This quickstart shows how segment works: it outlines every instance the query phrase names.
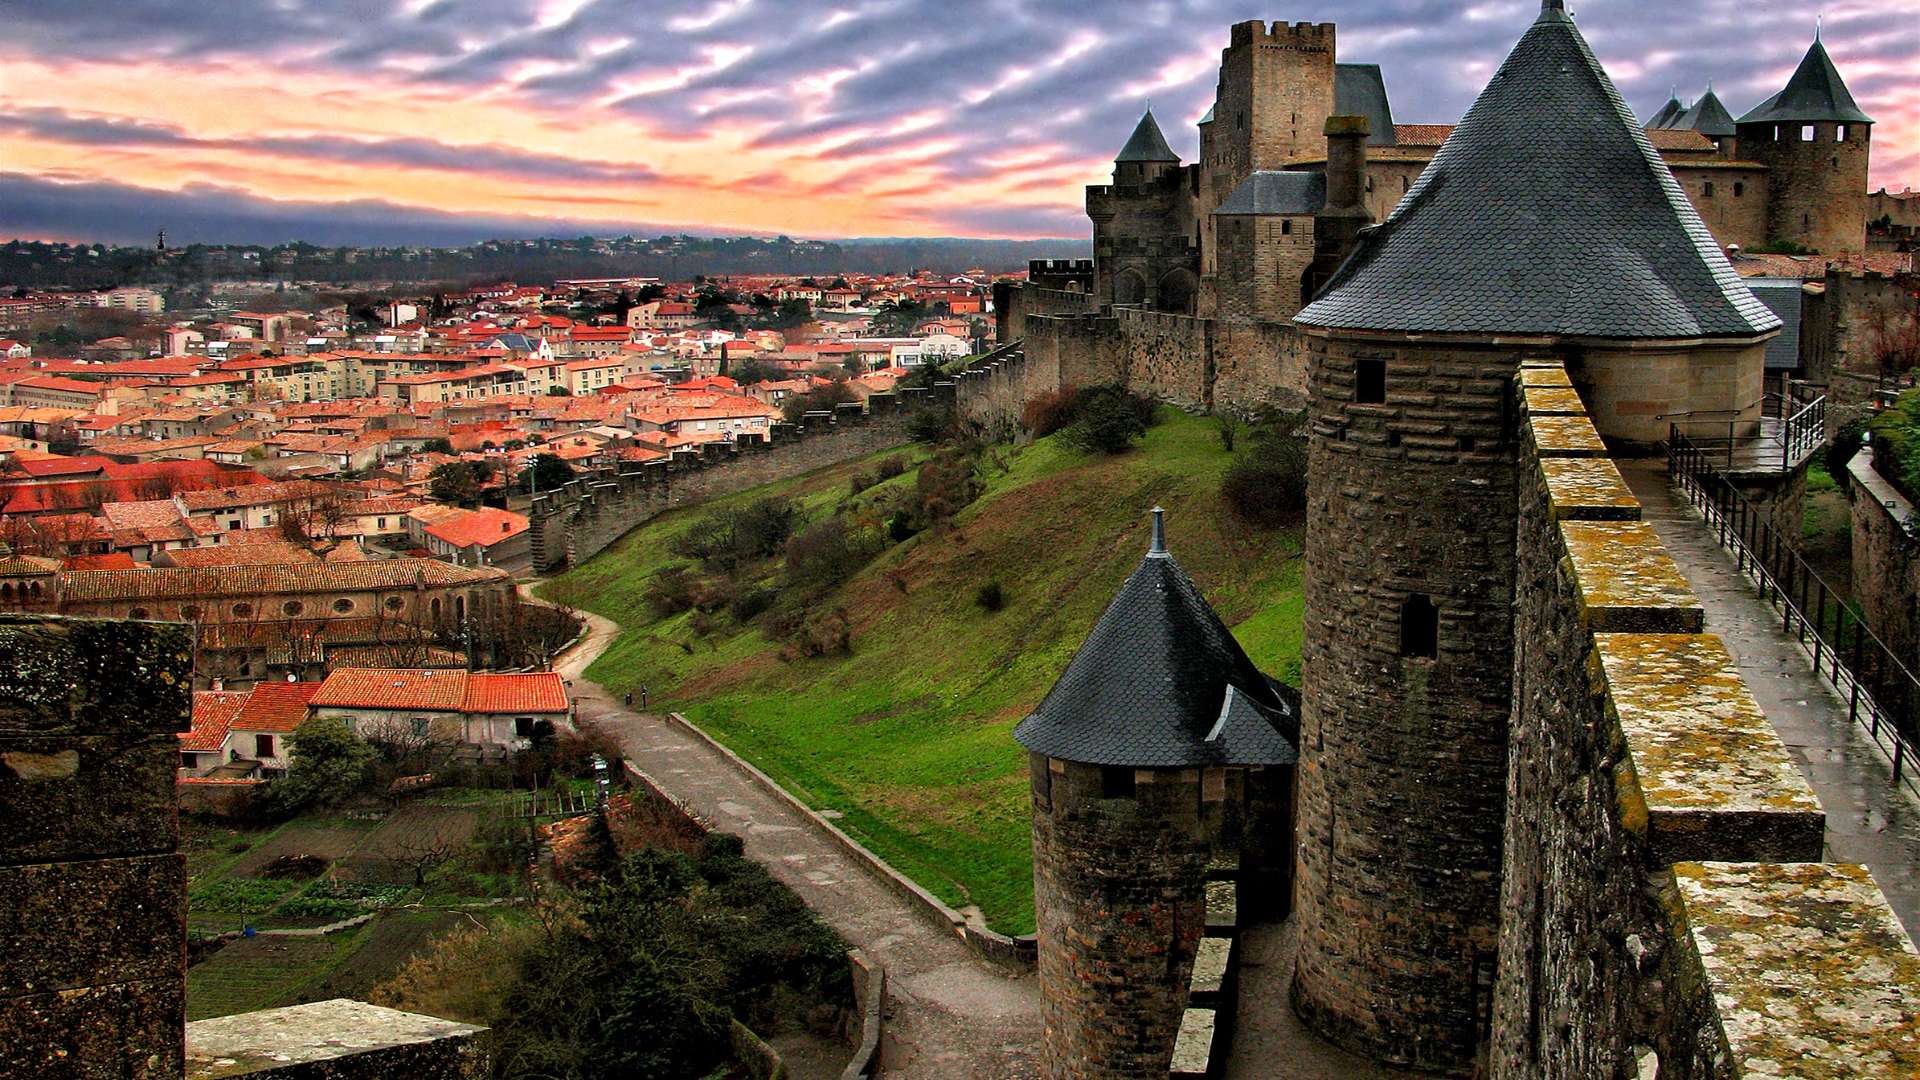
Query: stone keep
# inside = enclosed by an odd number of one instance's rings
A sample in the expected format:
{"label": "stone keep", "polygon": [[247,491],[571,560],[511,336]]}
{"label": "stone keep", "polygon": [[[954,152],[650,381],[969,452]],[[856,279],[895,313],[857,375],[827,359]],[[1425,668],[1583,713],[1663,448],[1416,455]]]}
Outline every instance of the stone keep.
{"label": "stone keep", "polygon": [[1795,244],[1826,254],[1859,253],[1865,248],[1868,170],[1872,120],[1856,105],[1818,36],[1783,90],[1740,117],[1736,126],[1740,153],[1768,167],[1767,232],[1770,240]]}
{"label": "stone keep", "polygon": [[[1253,665],[1168,551],[1157,509],[1153,548],[1107,609],[1054,688],[1014,734],[1030,752],[1039,973],[1044,1024],[1042,1067],[1047,1078],[1132,1078],[1167,1073],[1180,1024],[1194,955],[1205,928],[1205,884],[1211,859],[1257,824],[1240,820],[1249,807],[1285,807],[1284,790],[1295,756],[1296,713],[1280,687]],[[1287,827],[1284,820],[1257,822],[1263,837]]]}
{"label": "stone keep", "polygon": [[1595,423],[1627,424],[1641,413],[1718,406],[1688,374],[1731,349],[1757,372],[1759,344],[1779,322],[1740,282],[1557,0],[1551,0],[1390,218],[1361,234],[1358,249],[1296,321],[1309,343],[1310,450],[1296,876],[1299,949],[1294,987],[1295,1009],[1322,1036],[1384,1061],[1462,1075],[1473,1068],[1486,1036],[1496,964],[1512,667],[1517,479],[1512,376],[1528,351],[1570,355],[1568,367],[1593,379],[1601,365],[1657,353],[1684,377],[1602,399]]}

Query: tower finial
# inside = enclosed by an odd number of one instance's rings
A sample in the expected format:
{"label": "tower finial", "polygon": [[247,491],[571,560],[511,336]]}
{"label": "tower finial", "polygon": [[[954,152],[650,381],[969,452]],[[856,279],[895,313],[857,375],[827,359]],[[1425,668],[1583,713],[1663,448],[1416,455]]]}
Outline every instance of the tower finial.
{"label": "tower finial", "polygon": [[1815,42],[1818,43],[1821,41],[1823,13],[1816,13],[1816,27]]}
{"label": "tower finial", "polygon": [[1165,511],[1157,505],[1150,510],[1153,518],[1152,529],[1152,538],[1148,557],[1170,557],[1166,544],[1164,517]]}

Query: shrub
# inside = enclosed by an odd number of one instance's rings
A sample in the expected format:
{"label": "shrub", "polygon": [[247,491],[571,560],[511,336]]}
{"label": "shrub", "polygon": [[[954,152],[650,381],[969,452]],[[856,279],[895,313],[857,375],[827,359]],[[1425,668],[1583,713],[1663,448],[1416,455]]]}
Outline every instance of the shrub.
{"label": "shrub", "polygon": [[976,592],[975,603],[988,613],[997,613],[1005,607],[1005,599],[1003,586],[999,581],[995,580],[982,584]]}
{"label": "shrub", "polygon": [[849,478],[849,496],[856,496],[878,483],[879,479],[874,473],[861,472],[855,474]]}
{"label": "shrub", "polygon": [[843,655],[851,653],[851,624],[844,609],[837,608],[827,613],[807,616],[787,637],[783,656],[789,660],[832,655]]}
{"label": "shrub", "polygon": [[773,496],[740,506],[723,508],[710,513],[671,541],[668,548],[676,554],[700,560],[709,570],[726,573],[744,564],[779,554],[800,520],[799,509],[788,498]]}
{"label": "shrub", "polygon": [[1887,478],[1911,498],[1920,492],[1920,389],[1902,392],[1893,405],[1874,416],[1867,425],[1876,446],[1875,465],[1892,464],[1897,474]]}
{"label": "shrub", "polygon": [[1854,419],[1841,426],[1835,433],[1831,442],[1825,451],[1824,462],[1827,474],[1837,482],[1843,491],[1851,491],[1846,479],[1848,464],[1864,444],[1864,435],[1867,429],[1866,419]]}
{"label": "shrub", "polygon": [[1076,401],[1076,418],[1062,431],[1062,438],[1076,448],[1113,454],[1124,452],[1143,436],[1153,420],[1155,405],[1151,400],[1131,393],[1120,387],[1097,387],[1081,392]]}
{"label": "shrub", "polygon": [[913,517],[907,510],[896,510],[887,517],[885,525],[889,539],[896,543],[903,542],[916,534],[918,530],[914,523]]}
{"label": "shrub", "polygon": [[979,497],[985,487],[976,473],[977,454],[970,448],[957,446],[945,449],[923,464],[917,478],[916,491],[920,521],[924,526],[946,521]]}
{"label": "shrub", "polygon": [[835,515],[810,526],[787,543],[786,567],[789,583],[799,587],[818,591],[828,589],[850,578],[879,552],[881,547],[876,538],[852,527],[844,517]]}
{"label": "shrub", "polygon": [[1306,507],[1308,441],[1301,432],[1305,417],[1299,413],[1284,413],[1262,419],[1254,425],[1247,450],[1230,466],[1222,481],[1221,495],[1231,510],[1245,522],[1263,528],[1276,528],[1296,520]]}
{"label": "shrub", "polygon": [[907,434],[914,442],[935,443],[948,440],[956,431],[955,415],[952,409],[924,406],[913,412],[906,425]]}
{"label": "shrub", "polygon": [[1066,427],[1074,421],[1078,414],[1079,391],[1071,386],[1065,386],[1044,393],[1028,401],[1022,409],[1022,426],[1036,438],[1047,436]]}
{"label": "shrub", "polygon": [[700,584],[686,567],[676,565],[663,568],[650,577],[644,595],[649,606],[662,619],[693,608]]}
{"label": "shrub", "polygon": [[743,623],[751,620],[770,608],[778,598],[778,590],[771,587],[761,586],[741,588],[735,595],[728,609],[731,616],[736,620]]}
{"label": "shrub", "polygon": [[884,459],[877,464],[878,479],[882,481],[903,475],[909,467],[907,460],[904,456],[896,454]]}
{"label": "shrub", "polygon": [[323,808],[339,804],[356,795],[367,785],[376,751],[353,732],[344,719],[336,716],[314,716],[300,722],[289,740],[289,766],[287,775],[268,784],[261,797],[268,812],[285,816],[310,808]]}

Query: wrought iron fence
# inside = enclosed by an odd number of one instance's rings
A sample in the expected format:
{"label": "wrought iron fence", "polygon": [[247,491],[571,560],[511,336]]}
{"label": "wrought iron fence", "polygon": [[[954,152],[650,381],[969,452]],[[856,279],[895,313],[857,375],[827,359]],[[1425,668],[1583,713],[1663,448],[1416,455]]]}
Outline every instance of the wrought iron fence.
{"label": "wrought iron fence", "polygon": [[1668,472],[1736,560],[1737,567],[1781,616],[1783,631],[1794,636],[1811,658],[1815,670],[1848,702],[1849,721],[1860,725],[1891,759],[1894,779],[1920,795],[1911,765],[1920,740],[1920,681],[1865,624],[1859,612],[1807,565],[1789,541],[1770,525],[1769,515],[1752,504],[1714,468],[1717,452],[1700,446],[1683,433],[1675,432],[1668,446]]}
{"label": "wrought iron fence", "polygon": [[1782,469],[1791,469],[1795,463],[1817,451],[1827,438],[1827,397],[1822,395],[1803,406],[1784,421],[1781,432],[1782,452]]}

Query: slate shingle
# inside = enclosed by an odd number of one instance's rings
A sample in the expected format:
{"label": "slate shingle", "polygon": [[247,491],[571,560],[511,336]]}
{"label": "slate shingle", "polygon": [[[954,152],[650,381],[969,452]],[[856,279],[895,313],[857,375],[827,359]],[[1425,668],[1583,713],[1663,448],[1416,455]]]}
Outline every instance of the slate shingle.
{"label": "slate shingle", "polygon": [[1325,175],[1321,172],[1272,171],[1263,170],[1253,172],[1224,200],[1213,213],[1227,215],[1310,215],[1321,209],[1325,202]]}
{"label": "slate shingle", "polygon": [[1817,37],[1782,91],[1757,106],[1739,119],[1739,123],[1794,123],[1799,124],[1823,122],[1867,124],[1873,122],[1856,104],[1821,42]]}
{"label": "slate shingle", "polygon": [[1041,705],[1015,728],[1015,738],[1027,749],[1078,763],[1146,768],[1288,764],[1297,760],[1298,712],[1290,693],[1256,668],[1180,566],[1158,544],[1119,591]]}
{"label": "slate shingle", "polygon": [[1179,157],[1170,149],[1150,109],[1145,112],[1122,149],[1115,159],[1116,163],[1127,162],[1179,162]]}
{"label": "slate shingle", "polygon": [[1780,321],[1745,288],[1567,14],[1551,0],[1387,221],[1362,233],[1360,244],[1323,294],[1295,317],[1298,322],[1319,327],[1433,332],[1530,333],[1608,338],[1669,338],[1752,335],[1776,329]]}

